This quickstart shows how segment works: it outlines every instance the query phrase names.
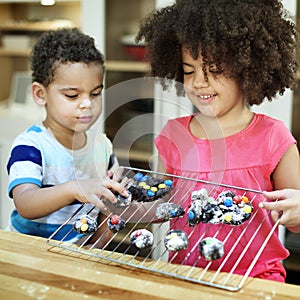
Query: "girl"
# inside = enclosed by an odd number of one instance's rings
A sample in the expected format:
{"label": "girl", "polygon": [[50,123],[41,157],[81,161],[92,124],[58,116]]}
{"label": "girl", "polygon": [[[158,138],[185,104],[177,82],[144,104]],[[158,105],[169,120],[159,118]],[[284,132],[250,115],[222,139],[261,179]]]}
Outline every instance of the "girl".
{"label": "girl", "polygon": [[[295,25],[287,16],[280,1],[276,0],[185,0],[157,11],[148,16],[142,24],[136,41],[145,39],[153,76],[158,77],[166,88],[171,79],[175,80],[178,94],[185,93],[199,112],[186,117],[169,120],[155,141],[160,157],[160,171],[185,177],[216,182],[227,185],[243,187],[257,191],[270,191],[274,189],[293,188],[300,189],[300,170],[299,155],[294,138],[282,122],[261,114],[255,114],[249,108],[253,105],[258,105],[267,99],[271,102],[277,93],[282,94],[286,88],[294,87],[296,66],[295,59]],[[259,203],[266,199],[260,194],[254,194],[250,192],[246,194],[251,199],[256,217],[249,223],[234,227],[227,225],[198,224],[195,228],[189,227],[185,218],[171,222],[171,228],[182,228],[189,235],[189,245],[187,249],[171,254],[169,258],[173,263],[193,265],[204,268],[208,265],[207,261],[198,258],[197,248],[201,237],[214,236],[224,242],[225,253],[231,253],[229,257],[216,260],[209,263],[209,268],[217,270],[225,262],[222,271],[244,274],[273,226],[273,220],[266,210],[259,209]],[[281,263],[289,254],[278,238],[277,229],[272,235],[259,259],[251,271],[250,276],[279,281],[284,281],[286,273]],[[191,203],[191,194],[178,191],[176,195],[184,198],[182,204],[186,211]],[[190,185],[191,191],[201,190],[202,184]],[[208,190],[211,195],[216,195],[215,187]],[[244,249],[248,249],[240,262],[240,256]],[[256,237],[256,228],[260,229]]]}

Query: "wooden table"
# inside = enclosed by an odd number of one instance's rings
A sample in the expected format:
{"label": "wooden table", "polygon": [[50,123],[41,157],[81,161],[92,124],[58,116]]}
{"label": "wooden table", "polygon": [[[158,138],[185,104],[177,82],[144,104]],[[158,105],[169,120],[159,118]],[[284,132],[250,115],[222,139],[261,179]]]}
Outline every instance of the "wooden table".
{"label": "wooden table", "polygon": [[291,299],[300,299],[300,286],[285,284],[259,279],[248,278],[242,289],[237,292],[229,292],[224,290],[165,276],[126,266],[122,266],[104,261],[98,258],[75,252],[66,253],[67,250],[61,249],[53,251],[44,239],[0,230],[0,299],[57,299],[61,300],[86,299],[128,299],[132,300],[181,299],[189,300],[194,299],[227,299],[251,299],[278,300]]}

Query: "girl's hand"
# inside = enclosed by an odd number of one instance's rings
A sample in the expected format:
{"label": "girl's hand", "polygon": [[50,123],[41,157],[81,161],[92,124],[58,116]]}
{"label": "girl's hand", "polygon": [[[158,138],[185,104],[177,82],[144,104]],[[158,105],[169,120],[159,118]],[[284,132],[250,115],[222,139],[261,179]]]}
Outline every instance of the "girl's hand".
{"label": "girl's hand", "polygon": [[278,200],[273,202],[262,202],[258,205],[262,208],[266,209],[271,210],[271,215],[275,223],[281,216],[279,224],[283,225],[287,227],[292,231],[296,232],[300,232],[300,190],[290,189],[285,189],[269,192],[264,192],[263,195],[267,198],[271,200]]}

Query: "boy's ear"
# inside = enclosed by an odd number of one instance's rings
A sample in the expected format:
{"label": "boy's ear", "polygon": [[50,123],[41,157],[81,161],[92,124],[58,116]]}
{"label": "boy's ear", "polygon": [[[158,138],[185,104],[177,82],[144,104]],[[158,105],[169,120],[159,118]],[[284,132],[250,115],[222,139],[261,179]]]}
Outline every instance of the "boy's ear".
{"label": "boy's ear", "polygon": [[46,100],[46,89],[42,84],[37,82],[33,82],[31,87],[32,91],[32,96],[35,103],[41,106],[45,106],[47,101]]}

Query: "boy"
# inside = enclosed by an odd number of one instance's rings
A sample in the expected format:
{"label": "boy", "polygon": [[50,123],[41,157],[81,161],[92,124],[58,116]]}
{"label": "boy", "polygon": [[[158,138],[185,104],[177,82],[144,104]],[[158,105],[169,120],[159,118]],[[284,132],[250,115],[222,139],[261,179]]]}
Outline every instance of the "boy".
{"label": "boy", "polygon": [[[13,230],[27,234],[48,237],[63,223],[84,203],[86,212],[96,205],[91,214],[95,218],[99,217],[99,223],[103,216],[100,211],[106,209],[100,198],[105,199],[115,203],[116,199],[112,190],[126,196],[126,191],[120,183],[114,181],[107,175],[117,168],[118,162],[114,156],[111,143],[104,134],[89,129],[95,123],[101,113],[104,69],[104,62],[103,55],[96,49],[93,39],[74,28],[63,28],[44,33],[35,45],[31,54],[32,82],[32,95],[35,102],[39,105],[45,107],[46,116],[44,121],[31,127],[17,137],[13,143],[7,167],[9,178],[9,195],[13,198],[16,209],[11,213],[11,226]],[[67,238],[76,240],[81,236],[74,231]],[[65,232],[61,231],[54,238],[61,239]],[[63,228],[72,229],[72,223]],[[100,226],[105,235],[105,226]]]}

